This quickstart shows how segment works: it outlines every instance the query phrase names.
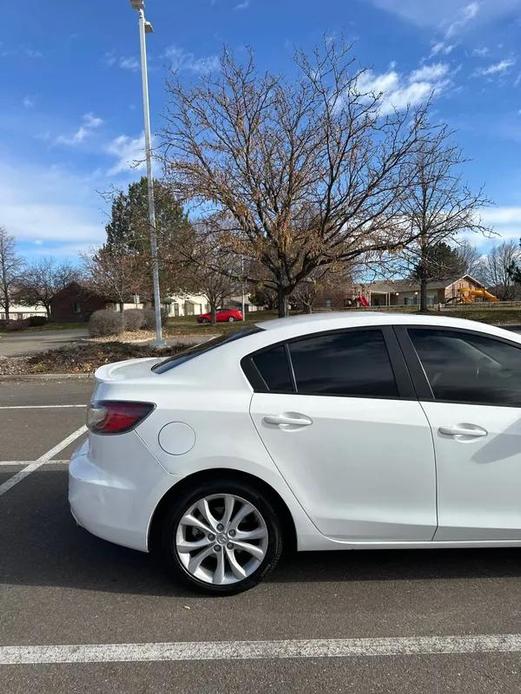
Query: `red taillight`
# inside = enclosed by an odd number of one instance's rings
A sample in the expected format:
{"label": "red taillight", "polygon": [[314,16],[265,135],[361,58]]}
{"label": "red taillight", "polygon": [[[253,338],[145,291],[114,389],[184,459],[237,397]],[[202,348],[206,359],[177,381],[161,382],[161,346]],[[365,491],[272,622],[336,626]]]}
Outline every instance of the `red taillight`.
{"label": "red taillight", "polygon": [[90,404],[87,413],[87,427],[92,433],[106,434],[123,433],[129,431],[146,418],[147,415],[154,409],[154,405],[150,403],[123,401],[99,401]]}

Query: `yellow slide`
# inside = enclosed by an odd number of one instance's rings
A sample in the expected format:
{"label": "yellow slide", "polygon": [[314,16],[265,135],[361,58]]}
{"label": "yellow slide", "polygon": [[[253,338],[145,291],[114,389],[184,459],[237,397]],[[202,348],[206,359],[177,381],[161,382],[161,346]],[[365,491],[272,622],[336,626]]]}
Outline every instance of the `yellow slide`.
{"label": "yellow slide", "polygon": [[482,298],[489,302],[498,302],[499,300],[496,296],[489,292],[485,289],[473,289],[461,288],[457,291],[459,291],[462,302],[468,304],[473,303],[475,298]]}

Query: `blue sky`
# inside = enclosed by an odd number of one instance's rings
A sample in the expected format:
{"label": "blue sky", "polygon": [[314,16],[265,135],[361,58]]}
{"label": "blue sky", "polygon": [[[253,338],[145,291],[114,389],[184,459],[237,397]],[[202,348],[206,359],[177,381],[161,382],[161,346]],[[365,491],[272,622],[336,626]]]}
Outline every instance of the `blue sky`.
{"label": "blue sky", "polygon": [[[370,69],[365,78],[368,85],[384,90],[386,103],[401,109],[408,102],[417,103],[435,90],[434,115],[457,130],[457,139],[471,161],[466,167],[466,176],[473,187],[482,185],[496,206],[483,214],[503,238],[521,237],[521,0],[159,0],[148,0],[146,10],[156,32],[149,37],[150,78],[153,128],[160,131],[165,103],[164,84],[171,63],[179,68],[184,79],[194,80],[202,72],[215,69],[217,56],[224,43],[237,51],[246,44],[254,49],[260,66],[283,72],[290,70],[293,47],[310,48],[325,35],[342,34],[354,43],[354,54],[362,65]],[[128,164],[141,157],[142,135],[137,19],[127,0],[26,0],[22,3],[4,3],[0,36],[0,76],[2,99],[0,111],[0,223],[17,237],[20,250],[29,257],[51,254],[75,259],[80,251],[103,241],[108,208],[100,193],[122,187],[142,173]]]}

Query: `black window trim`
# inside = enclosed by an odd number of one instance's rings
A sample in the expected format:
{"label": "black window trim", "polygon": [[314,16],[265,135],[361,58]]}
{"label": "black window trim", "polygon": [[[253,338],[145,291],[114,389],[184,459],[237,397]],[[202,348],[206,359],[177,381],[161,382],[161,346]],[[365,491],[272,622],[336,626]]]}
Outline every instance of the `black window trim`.
{"label": "black window trim", "polygon": [[[364,326],[347,327],[324,331],[310,333],[272,343],[245,356],[241,360],[241,366],[252,387],[255,392],[282,395],[294,395],[366,399],[397,400],[417,400],[415,389],[403,354],[393,329],[393,325],[370,325]],[[397,396],[318,393],[313,394],[299,393],[296,384],[296,380],[290,350],[290,344],[303,340],[353,331],[378,331],[382,334],[396,385],[397,391]],[[255,365],[254,358],[257,354],[282,346],[284,346],[290,374],[293,386],[293,390],[284,390],[270,391],[266,383]]]}
{"label": "black window trim", "polygon": [[520,409],[520,405],[514,405],[462,400],[454,400],[435,398],[422,363],[409,334],[409,330],[441,330],[448,332],[491,339],[521,350],[521,344],[514,342],[502,337],[471,329],[440,325],[441,326],[421,324],[419,325],[407,324],[393,327],[395,331],[414,385],[419,401],[427,401],[448,404],[459,404],[477,406],[515,408]]}

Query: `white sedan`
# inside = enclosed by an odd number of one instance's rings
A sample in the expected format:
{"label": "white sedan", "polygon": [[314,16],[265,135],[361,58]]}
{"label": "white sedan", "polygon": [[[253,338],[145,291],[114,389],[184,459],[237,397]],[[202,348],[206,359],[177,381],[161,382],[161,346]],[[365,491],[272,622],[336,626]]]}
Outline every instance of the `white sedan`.
{"label": "white sedan", "polygon": [[219,595],[251,588],[276,565],[284,545],[304,550],[502,546],[521,546],[521,336],[474,322],[435,316],[398,315],[363,312],[319,315],[269,321],[167,359],[130,360],[101,367],[96,373],[96,385],[88,414],[89,440],[74,454],[70,467],[69,498],[75,521],[97,536],[137,550],[160,552],[172,574],[194,587]]}

